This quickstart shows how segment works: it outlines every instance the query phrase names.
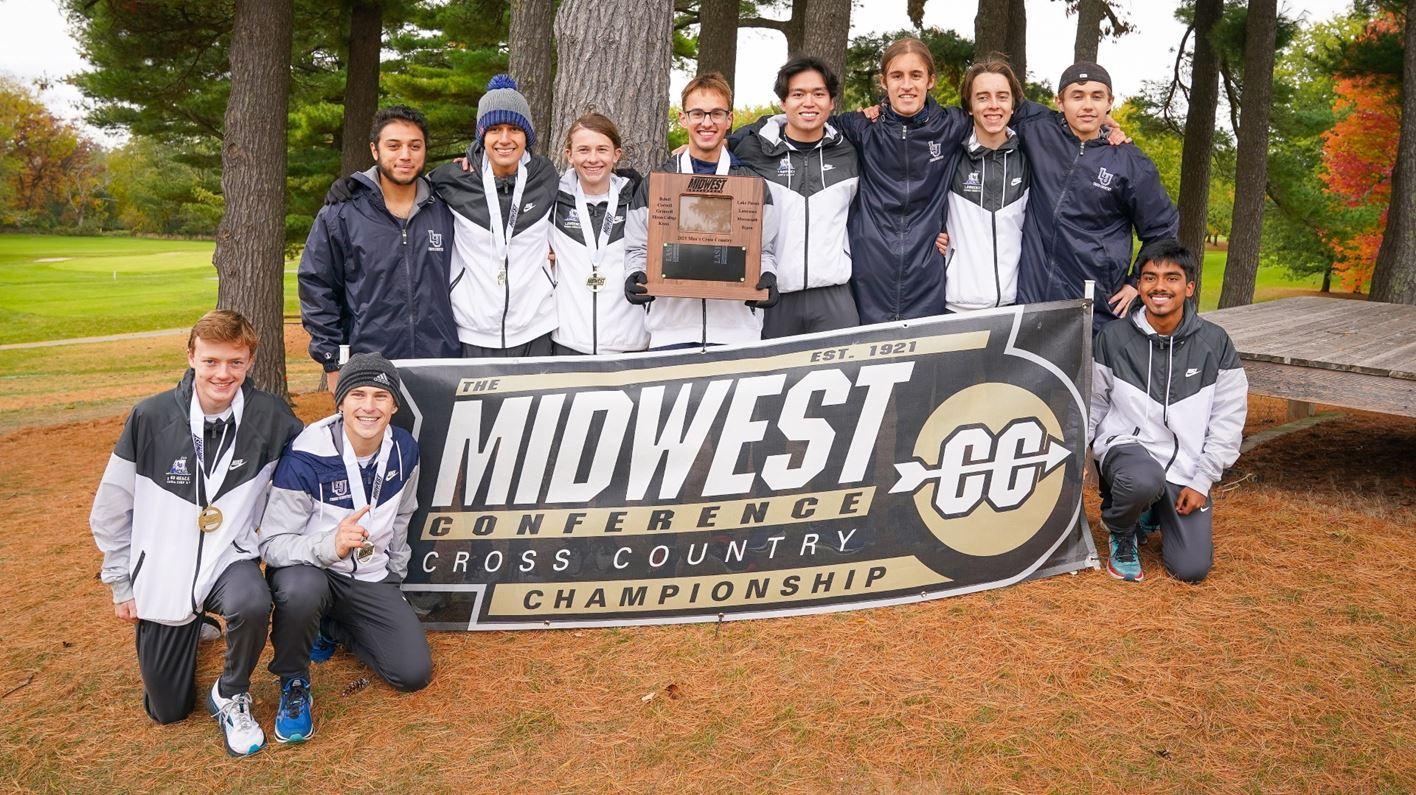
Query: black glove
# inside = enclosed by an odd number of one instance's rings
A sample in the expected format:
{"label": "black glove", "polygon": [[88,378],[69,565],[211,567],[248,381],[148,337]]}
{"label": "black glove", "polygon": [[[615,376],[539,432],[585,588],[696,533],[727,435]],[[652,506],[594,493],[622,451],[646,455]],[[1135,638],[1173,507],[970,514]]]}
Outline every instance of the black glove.
{"label": "black glove", "polygon": [[654,296],[648,294],[646,273],[637,271],[630,274],[625,280],[625,295],[628,302],[635,305],[646,305],[654,300]]}
{"label": "black glove", "polygon": [[755,289],[761,290],[765,289],[768,293],[766,298],[746,301],[745,304],[750,307],[765,309],[775,306],[780,301],[780,293],[777,287],[777,282],[774,272],[762,272]]}
{"label": "black glove", "polygon": [[358,182],[353,175],[341,179],[337,179],[329,188],[324,198],[324,205],[330,205],[346,202],[353,198]]}

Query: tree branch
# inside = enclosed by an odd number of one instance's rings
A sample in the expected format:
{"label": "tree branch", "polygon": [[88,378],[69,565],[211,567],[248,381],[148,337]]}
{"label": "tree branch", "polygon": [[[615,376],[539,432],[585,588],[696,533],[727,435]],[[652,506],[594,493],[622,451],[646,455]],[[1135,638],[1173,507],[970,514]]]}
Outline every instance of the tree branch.
{"label": "tree branch", "polygon": [[1172,81],[1168,89],[1162,109],[1162,116],[1172,128],[1179,133],[1179,128],[1172,116],[1171,111],[1175,92],[1178,86],[1185,95],[1188,103],[1188,92],[1185,88],[1181,79],[1181,68],[1185,51],[1185,47],[1194,28],[1193,22],[1186,30],[1178,47],[1175,61]]}
{"label": "tree branch", "polygon": [[747,27],[766,28],[775,30],[784,34],[788,32],[791,24],[791,20],[776,20],[762,17],[745,17],[739,20],[739,27]]}

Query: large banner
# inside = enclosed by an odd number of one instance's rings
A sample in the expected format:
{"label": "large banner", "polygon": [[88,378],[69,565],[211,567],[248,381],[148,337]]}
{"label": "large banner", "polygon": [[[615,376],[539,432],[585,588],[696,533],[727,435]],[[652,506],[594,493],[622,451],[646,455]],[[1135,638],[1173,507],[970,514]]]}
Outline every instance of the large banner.
{"label": "large banner", "polygon": [[400,362],[407,409],[396,416],[422,445],[419,508],[409,528],[412,557],[404,590],[429,628],[469,630],[621,625],[743,619],[872,607],[961,594],[1095,565],[1095,553],[1081,508],[1090,331],[1089,304],[1078,300],[874,326],[747,346],[680,352],[551,359]]}

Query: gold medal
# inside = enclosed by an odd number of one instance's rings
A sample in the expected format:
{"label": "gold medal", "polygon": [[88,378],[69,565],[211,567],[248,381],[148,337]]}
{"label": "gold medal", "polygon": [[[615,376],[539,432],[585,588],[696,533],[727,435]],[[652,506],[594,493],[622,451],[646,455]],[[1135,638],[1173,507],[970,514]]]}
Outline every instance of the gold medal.
{"label": "gold medal", "polygon": [[374,546],[371,542],[366,540],[362,544],[357,553],[359,562],[366,561],[371,558],[375,550]]}
{"label": "gold medal", "polygon": [[606,284],[606,279],[596,271],[591,276],[587,277],[586,282],[587,287],[593,292],[599,292],[602,287]]}
{"label": "gold medal", "polygon": [[212,505],[208,505],[200,511],[197,520],[197,525],[200,531],[204,533],[211,533],[217,531],[221,527],[223,520],[223,515],[220,509]]}

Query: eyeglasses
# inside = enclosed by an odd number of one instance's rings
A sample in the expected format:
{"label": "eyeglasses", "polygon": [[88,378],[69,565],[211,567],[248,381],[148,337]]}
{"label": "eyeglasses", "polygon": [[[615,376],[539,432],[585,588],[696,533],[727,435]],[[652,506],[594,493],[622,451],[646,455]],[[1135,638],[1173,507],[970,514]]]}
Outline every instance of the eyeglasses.
{"label": "eyeglasses", "polygon": [[702,123],[706,117],[715,123],[721,124],[728,121],[731,116],[731,111],[723,109],[715,109],[711,111],[706,111],[699,109],[693,109],[684,112],[684,116],[688,119],[690,123],[697,124]]}

